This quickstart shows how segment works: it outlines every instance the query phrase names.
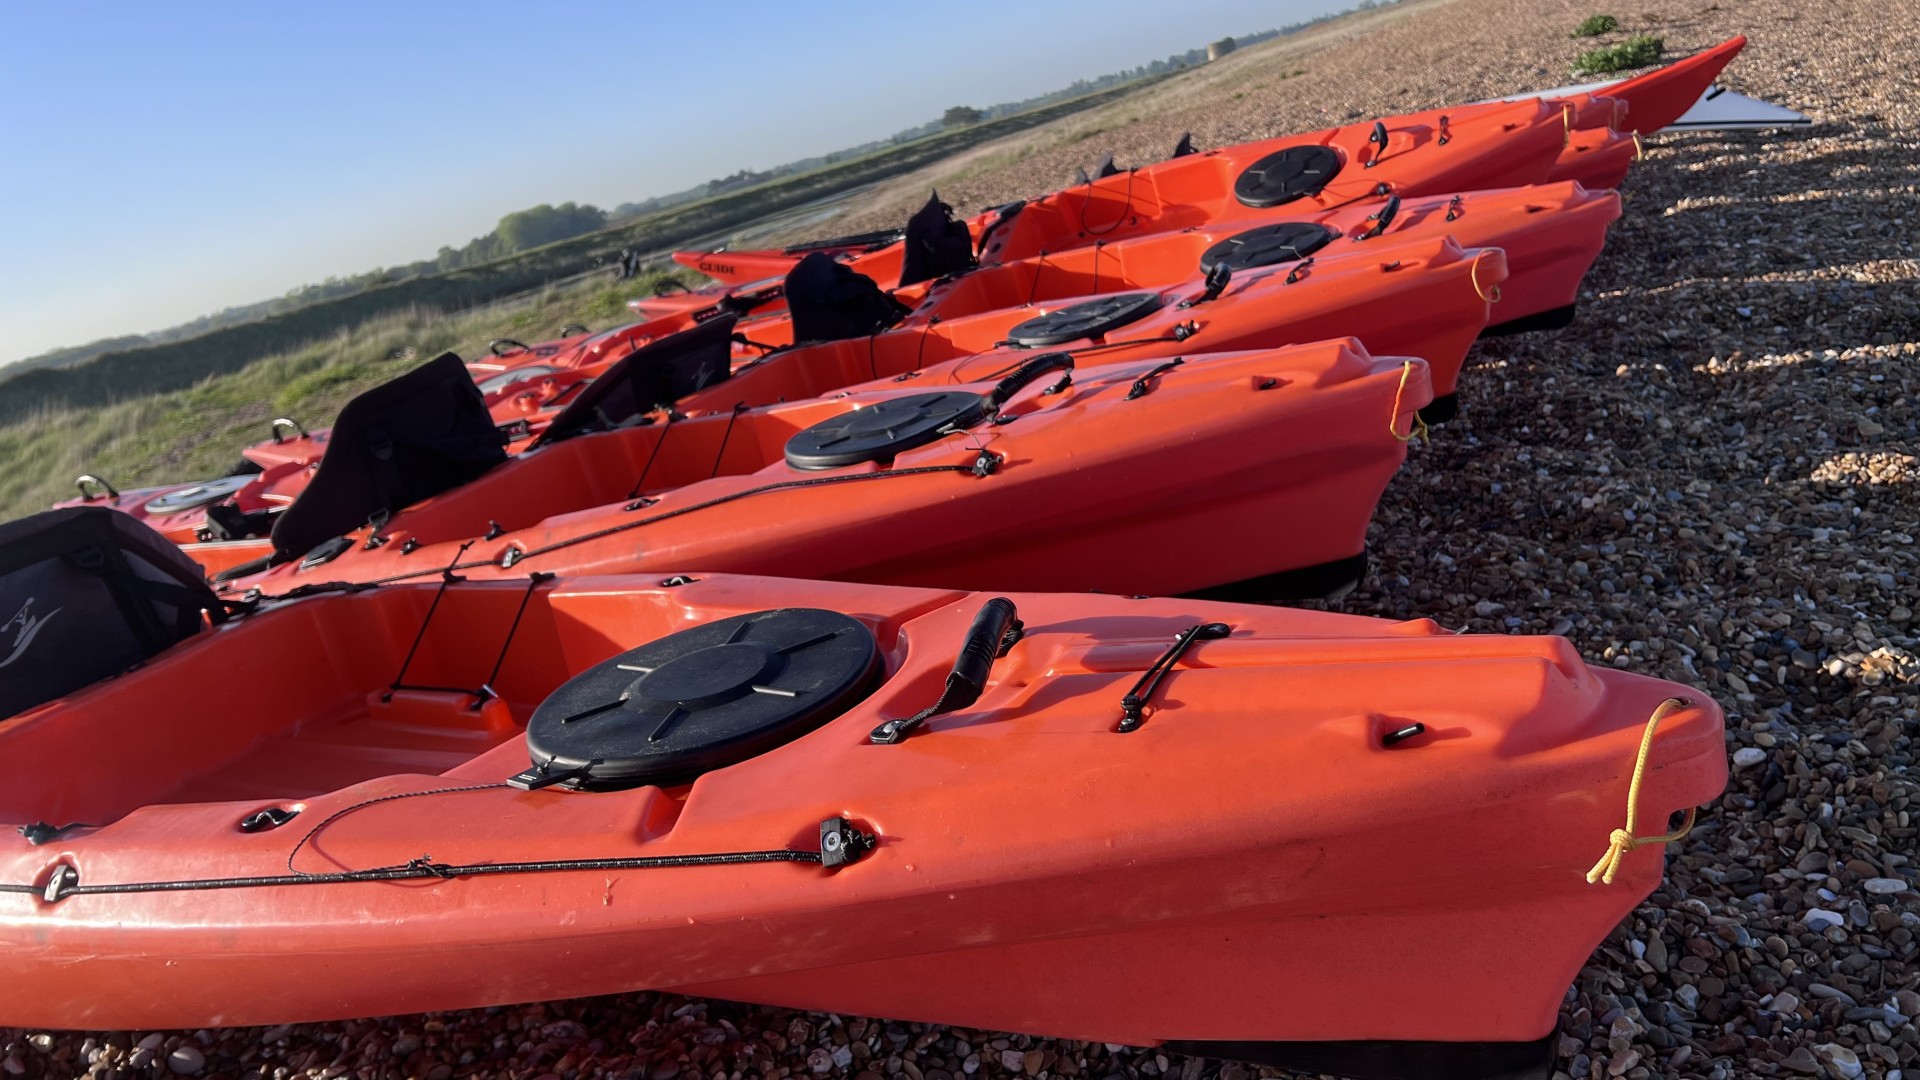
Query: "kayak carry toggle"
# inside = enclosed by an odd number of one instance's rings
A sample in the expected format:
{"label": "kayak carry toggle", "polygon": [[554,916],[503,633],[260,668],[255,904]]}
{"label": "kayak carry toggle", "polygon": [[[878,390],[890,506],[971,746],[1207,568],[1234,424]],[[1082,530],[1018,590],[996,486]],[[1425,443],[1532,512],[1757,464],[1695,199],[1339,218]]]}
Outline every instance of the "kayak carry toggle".
{"label": "kayak carry toggle", "polygon": [[1121,701],[1122,718],[1115,730],[1119,733],[1129,733],[1138,729],[1144,722],[1144,708],[1163,678],[1196,641],[1223,639],[1231,633],[1231,627],[1224,623],[1212,622],[1192,626],[1176,634],[1174,642],[1146,671]]}

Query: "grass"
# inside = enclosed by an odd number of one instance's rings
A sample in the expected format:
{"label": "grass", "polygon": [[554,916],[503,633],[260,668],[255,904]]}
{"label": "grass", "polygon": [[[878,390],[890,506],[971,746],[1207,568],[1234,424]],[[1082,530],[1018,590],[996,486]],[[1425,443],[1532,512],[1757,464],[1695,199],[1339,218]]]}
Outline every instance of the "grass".
{"label": "grass", "polygon": [[453,311],[538,288],[608,262],[623,246],[649,251],[680,246],[858,186],[905,173],[992,140],[1116,101],[1166,77],[1159,75],[870,152],[859,157],[646,214],[611,227],[488,262],[388,284],[175,342],[106,353],[71,368],[0,372],[0,424],[11,423],[41,410],[89,407],[120,398],[177,391],[211,375],[236,372],[264,356],[278,354],[346,326],[355,326],[415,307]]}
{"label": "grass", "polygon": [[1580,23],[1573,33],[1573,37],[1595,37],[1619,30],[1620,24],[1616,17],[1609,14],[1596,14],[1590,16]]}
{"label": "grass", "polygon": [[544,291],[520,301],[452,315],[423,306],[385,314],[338,333],[265,358],[234,371],[208,376],[185,388],[87,408],[45,407],[0,426],[0,459],[9,465],[0,475],[0,520],[33,513],[74,494],[73,479],[82,473],[98,474],[122,490],[229,475],[243,448],[269,438],[269,422],[287,415],[312,428],[328,425],[347,399],[450,349],[471,360],[485,356],[487,343],[496,337],[549,338],[566,323],[583,323],[597,330],[632,321],[624,301],[645,294],[664,276],[692,277],[679,270],[616,283],[600,277]]}
{"label": "grass", "polygon": [[1576,72],[1582,74],[1605,74],[1650,65],[1659,60],[1664,48],[1662,37],[1648,34],[1635,34],[1621,43],[1580,54],[1575,63]]}

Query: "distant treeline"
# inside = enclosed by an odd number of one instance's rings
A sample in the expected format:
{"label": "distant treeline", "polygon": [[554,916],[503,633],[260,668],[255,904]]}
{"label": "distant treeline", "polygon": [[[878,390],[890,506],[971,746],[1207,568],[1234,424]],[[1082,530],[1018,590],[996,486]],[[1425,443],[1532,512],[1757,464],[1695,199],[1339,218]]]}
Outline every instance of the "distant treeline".
{"label": "distant treeline", "polygon": [[[51,351],[0,368],[0,382],[35,368],[66,368],[108,353],[195,338],[215,330],[247,323],[404,281],[486,264],[549,243],[576,237],[702,199],[849,162],[935,135],[952,125],[945,116],[874,141],[762,170],[747,168],[679,192],[619,205],[609,212],[587,204],[542,205],[505,215],[493,230],[460,247],[442,246],[433,258],[342,277],[332,276],[269,300],[229,308],[162,331],[112,338]],[[1205,63],[1208,53],[1205,46],[1092,79],[1080,79],[1065,88],[1034,97],[975,109],[963,107],[976,123],[1006,118]],[[1350,9],[1231,39],[1239,48],[1303,30],[1344,14],[1387,6],[1398,0],[1363,0]]]}
{"label": "distant treeline", "polygon": [[396,281],[210,332],[193,339],[108,352],[67,368],[28,370],[0,384],[0,426],[42,410],[92,406],[185,388],[213,374],[236,371],[257,359],[345,333],[375,317],[406,309],[463,310],[606,265],[624,247],[650,251],[681,245],[708,234],[731,229],[830,195],[930,165],[969,147],[1111,101],[1129,90],[1117,89],[948,132],[884,152],[749,190],[727,193],[488,262]]}

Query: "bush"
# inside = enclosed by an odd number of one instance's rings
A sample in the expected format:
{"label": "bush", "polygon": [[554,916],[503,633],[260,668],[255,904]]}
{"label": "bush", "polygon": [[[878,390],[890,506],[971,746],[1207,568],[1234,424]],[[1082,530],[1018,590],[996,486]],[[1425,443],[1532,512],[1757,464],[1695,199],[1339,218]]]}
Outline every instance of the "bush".
{"label": "bush", "polygon": [[1573,37],[1593,37],[1618,30],[1621,26],[1614,16],[1607,14],[1595,14],[1584,20],[1573,33]]}
{"label": "bush", "polygon": [[1664,46],[1663,39],[1655,35],[1637,34],[1618,44],[1584,53],[1575,61],[1575,72],[1582,74],[1605,74],[1650,65],[1660,59]]}

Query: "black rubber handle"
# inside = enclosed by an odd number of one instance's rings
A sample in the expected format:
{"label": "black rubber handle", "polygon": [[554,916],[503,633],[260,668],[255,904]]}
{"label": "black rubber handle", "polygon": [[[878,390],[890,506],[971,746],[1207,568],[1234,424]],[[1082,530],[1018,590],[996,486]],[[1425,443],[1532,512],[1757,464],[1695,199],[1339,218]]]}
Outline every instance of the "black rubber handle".
{"label": "black rubber handle", "polygon": [[[529,346],[524,343],[514,339],[501,338],[493,340],[489,345],[489,351],[498,358],[514,352],[520,352],[531,351]],[[502,346],[512,346],[504,352]]]}
{"label": "black rubber handle", "polygon": [[987,601],[975,616],[938,700],[934,704],[910,717],[884,721],[869,734],[869,742],[885,745],[899,743],[929,718],[969,706],[984,692],[993,664],[1003,645],[1020,626],[1014,602],[1002,596]]}
{"label": "black rubber handle", "polygon": [[1373,145],[1377,148],[1363,167],[1369,169],[1377,165],[1384,155],[1388,145],[1388,133],[1384,122],[1376,120],[1368,140],[1369,144]]}
{"label": "black rubber handle", "polygon": [[734,293],[724,297],[708,310],[716,314],[727,312],[744,315],[766,304],[782,298],[784,294],[784,284],[778,284],[764,289],[747,292]]}
{"label": "black rubber handle", "polygon": [[1065,371],[1070,379],[1074,366],[1073,357],[1065,351],[1040,355],[1029,360],[999,382],[985,397],[989,411],[997,411],[1020,390],[1047,373],[1057,370]]}
{"label": "black rubber handle", "polygon": [[691,288],[677,279],[667,278],[656,283],[653,288],[653,294],[657,297],[663,297],[677,293],[691,293]]}
{"label": "black rubber handle", "polygon": [[950,708],[961,708],[971,704],[983,693],[989,679],[992,665],[999,654],[1001,644],[1016,620],[1016,607],[1012,601],[1002,596],[987,601],[975,616],[949,676],[943,701]]}
{"label": "black rubber handle", "polygon": [[106,496],[117,502],[121,494],[110,483],[96,476],[89,474],[82,474],[76,481],[76,485],[84,501],[90,501],[99,496],[87,491],[87,485],[92,484],[102,490]]}
{"label": "black rubber handle", "polygon": [[1388,228],[1396,216],[1401,206],[1401,198],[1395,195],[1390,196],[1379,212],[1374,217],[1375,224],[1360,238],[1365,239],[1379,236]]}
{"label": "black rubber handle", "polygon": [[590,328],[582,324],[573,323],[562,327],[559,332],[559,337],[564,338],[570,337],[582,334],[588,334],[592,332]]}
{"label": "black rubber handle", "polygon": [[284,441],[281,431],[286,428],[298,433],[300,438],[311,438],[310,433],[296,420],[289,418],[283,417],[274,420],[269,427],[275,443],[280,443]]}

